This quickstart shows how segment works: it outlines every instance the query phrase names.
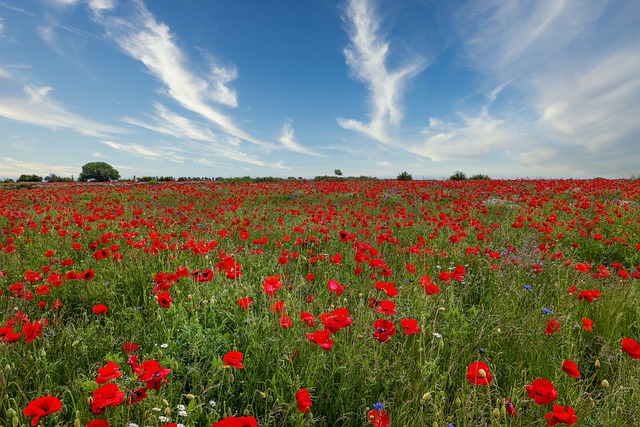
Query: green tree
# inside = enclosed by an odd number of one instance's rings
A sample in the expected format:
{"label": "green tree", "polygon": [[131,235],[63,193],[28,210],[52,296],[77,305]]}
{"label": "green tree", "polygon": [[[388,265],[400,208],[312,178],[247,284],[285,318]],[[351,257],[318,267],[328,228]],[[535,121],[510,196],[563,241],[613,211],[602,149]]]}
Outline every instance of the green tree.
{"label": "green tree", "polygon": [[334,172],[335,175],[338,176],[342,176],[343,174],[341,170],[339,169],[335,169]]}
{"label": "green tree", "polygon": [[412,180],[412,175],[405,171],[403,171],[397,175],[397,180],[405,181],[409,181]]}
{"label": "green tree", "polygon": [[43,178],[35,174],[29,175],[23,174],[22,173],[17,180],[17,182],[42,182]]}
{"label": "green tree", "polygon": [[488,175],[484,174],[476,174],[472,176],[468,179],[475,180],[489,180],[491,179]]}
{"label": "green tree", "polygon": [[119,172],[109,164],[104,162],[90,162],[82,166],[82,171],[77,180],[83,182],[90,181],[107,182],[117,180],[120,178]]}
{"label": "green tree", "polygon": [[456,171],[453,175],[451,175],[449,179],[452,180],[466,180],[467,178],[467,177],[465,173],[460,171]]}

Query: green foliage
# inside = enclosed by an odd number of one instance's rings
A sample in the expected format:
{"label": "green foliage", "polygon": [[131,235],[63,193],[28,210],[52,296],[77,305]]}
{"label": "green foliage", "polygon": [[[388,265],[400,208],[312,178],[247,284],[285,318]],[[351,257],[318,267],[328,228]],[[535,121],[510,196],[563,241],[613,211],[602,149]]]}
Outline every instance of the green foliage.
{"label": "green foliage", "polygon": [[342,176],[343,174],[341,170],[339,169],[335,169],[334,172],[335,175],[338,176]]}
{"label": "green foliage", "polygon": [[72,177],[62,177],[57,175],[53,173],[52,173],[45,177],[44,180],[46,182],[72,182],[74,181]]}
{"label": "green foliage", "polygon": [[403,171],[397,175],[397,180],[402,181],[411,181],[412,179],[412,175],[405,171]]}
{"label": "green foliage", "polygon": [[35,174],[29,175],[25,174],[21,174],[17,180],[17,182],[42,182],[43,178]]}
{"label": "green foliage", "polygon": [[119,179],[120,175],[118,171],[106,162],[90,162],[82,166],[82,171],[79,176],[78,181],[83,182],[91,181],[104,182],[115,181]]}
{"label": "green foliage", "polygon": [[489,180],[491,179],[488,175],[484,174],[476,174],[468,178],[471,180]]}
{"label": "green foliage", "polygon": [[465,180],[467,179],[467,175],[463,172],[459,171],[456,171],[454,174],[449,177],[449,180]]}

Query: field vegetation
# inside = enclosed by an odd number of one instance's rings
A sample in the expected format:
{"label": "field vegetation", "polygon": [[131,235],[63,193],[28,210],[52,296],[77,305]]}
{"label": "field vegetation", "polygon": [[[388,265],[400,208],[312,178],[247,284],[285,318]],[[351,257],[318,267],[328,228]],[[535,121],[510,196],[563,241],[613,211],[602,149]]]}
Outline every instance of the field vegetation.
{"label": "field vegetation", "polygon": [[634,180],[525,180],[453,179],[441,181],[328,179],[313,181],[252,182],[54,183],[0,187],[0,426],[14,426],[231,426],[535,426],[561,424],[581,426],[628,426],[640,424],[640,228],[639,187]]}

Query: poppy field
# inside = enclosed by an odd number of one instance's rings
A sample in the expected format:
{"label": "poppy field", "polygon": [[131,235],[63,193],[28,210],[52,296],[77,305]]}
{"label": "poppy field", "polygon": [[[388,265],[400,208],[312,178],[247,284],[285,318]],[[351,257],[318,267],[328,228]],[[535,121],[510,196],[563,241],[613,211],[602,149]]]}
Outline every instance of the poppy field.
{"label": "poppy field", "polygon": [[296,180],[274,183],[173,182],[158,184],[125,183],[89,184],[70,183],[0,187],[0,426],[154,426],[435,426],[640,426],[640,185],[637,180],[546,180],[414,181],[344,179],[332,183]]}

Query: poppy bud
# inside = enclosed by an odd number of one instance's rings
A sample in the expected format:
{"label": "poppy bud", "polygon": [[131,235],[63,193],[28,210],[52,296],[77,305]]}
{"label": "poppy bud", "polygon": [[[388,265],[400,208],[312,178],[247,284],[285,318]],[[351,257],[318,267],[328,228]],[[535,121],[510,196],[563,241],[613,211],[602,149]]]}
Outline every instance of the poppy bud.
{"label": "poppy bud", "polygon": [[439,342],[439,348],[442,349],[444,348],[444,342],[445,341],[441,340]]}
{"label": "poppy bud", "polygon": [[14,415],[12,419],[12,427],[18,427],[20,421],[17,415]]}
{"label": "poppy bud", "polygon": [[457,406],[457,407],[461,405],[461,403],[462,403],[460,398],[458,397],[457,397],[454,402],[455,406]]}
{"label": "poppy bud", "polygon": [[432,427],[438,427],[438,423],[436,422],[435,421],[432,425]]}
{"label": "poppy bud", "polygon": [[164,410],[164,415],[167,417],[169,417],[171,413],[171,409],[168,407],[167,406]]}
{"label": "poppy bud", "polygon": [[244,417],[245,416],[249,416],[250,414],[250,412],[248,408],[245,408],[243,412]]}
{"label": "poppy bud", "polygon": [[486,371],[482,368],[478,370],[478,377],[482,378],[486,378],[487,376]]}
{"label": "poppy bud", "polygon": [[74,420],[74,427],[81,427],[82,425],[80,419],[76,418]]}
{"label": "poppy bud", "polygon": [[189,400],[193,400],[195,399],[195,395],[191,394],[186,394],[185,397]]}
{"label": "poppy bud", "polygon": [[162,402],[165,406],[169,406],[169,402],[165,399],[162,399]]}
{"label": "poppy bud", "polygon": [[600,359],[596,359],[595,364],[594,362],[594,366],[596,369],[600,369],[601,368],[601,364],[599,360]]}
{"label": "poppy bud", "polygon": [[496,408],[494,408],[492,412],[493,416],[497,419],[498,419],[502,416],[501,415],[500,409]]}
{"label": "poppy bud", "polygon": [[609,388],[609,383],[605,378],[601,383],[602,387],[606,389]]}
{"label": "poppy bud", "polygon": [[231,383],[233,383],[235,379],[233,374],[230,374],[228,378],[228,382]]}
{"label": "poppy bud", "polygon": [[632,400],[637,401],[638,399],[638,394],[634,392],[633,392],[631,396]]}
{"label": "poppy bud", "polygon": [[74,340],[71,346],[74,347],[78,345],[80,341],[79,340],[75,340],[75,342]]}
{"label": "poppy bud", "polygon": [[12,408],[10,408],[6,410],[7,419],[8,418],[12,418],[16,413],[14,409]]}
{"label": "poppy bud", "polygon": [[47,354],[45,350],[46,349],[41,349],[39,353],[40,356],[44,358],[45,356],[46,358],[46,354]]}
{"label": "poppy bud", "polygon": [[267,396],[264,392],[260,391],[258,391],[258,395],[259,394],[261,398],[265,399]]}
{"label": "poppy bud", "polygon": [[190,301],[191,300],[193,299],[193,295],[192,294],[188,294],[187,297]]}
{"label": "poppy bud", "polygon": [[496,331],[499,335],[501,332],[501,328],[497,328]]}
{"label": "poppy bud", "polygon": [[11,372],[12,368],[10,364],[8,364],[5,366],[5,370],[7,373]]}
{"label": "poppy bud", "polygon": [[431,398],[431,394],[430,392],[426,392],[422,397],[422,401],[424,402],[430,399]]}

